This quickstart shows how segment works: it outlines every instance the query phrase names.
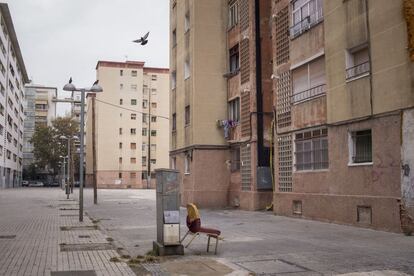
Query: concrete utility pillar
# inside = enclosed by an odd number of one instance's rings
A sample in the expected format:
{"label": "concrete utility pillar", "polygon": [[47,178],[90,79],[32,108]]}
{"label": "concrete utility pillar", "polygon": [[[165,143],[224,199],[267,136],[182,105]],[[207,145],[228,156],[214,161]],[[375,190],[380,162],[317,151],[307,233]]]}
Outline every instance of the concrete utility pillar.
{"label": "concrete utility pillar", "polygon": [[184,249],[180,241],[180,215],[179,211],[180,205],[180,196],[179,192],[180,188],[180,178],[179,171],[167,169],[160,169],[155,170],[156,176],[156,208],[157,230],[157,241],[153,241],[153,249],[159,256],[172,255],[184,255]]}

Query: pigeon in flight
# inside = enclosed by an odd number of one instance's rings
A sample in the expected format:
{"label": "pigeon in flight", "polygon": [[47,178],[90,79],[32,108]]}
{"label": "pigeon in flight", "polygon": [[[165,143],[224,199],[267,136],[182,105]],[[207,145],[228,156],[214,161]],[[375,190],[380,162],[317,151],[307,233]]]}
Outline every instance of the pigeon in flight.
{"label": "pigeon in flight", "polygon": [[148,42],[148,37],[150,32],[147,32],[144,36],[139,39],[133,41],[133,42],[138,43],[142,45],[146,45]]}
{"label": "pigeon in flight", "polygon": [[98,85],[99,81],[100,80],[96,80],[93,84],[93,86]]}

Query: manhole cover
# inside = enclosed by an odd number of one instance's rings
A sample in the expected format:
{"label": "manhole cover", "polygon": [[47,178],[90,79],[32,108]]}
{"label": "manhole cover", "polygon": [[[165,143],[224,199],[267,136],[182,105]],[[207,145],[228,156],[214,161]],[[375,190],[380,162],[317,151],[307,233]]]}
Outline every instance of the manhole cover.
{"label": "manhole cover", "polygon": [[53,271],[51,272],[51,276],[96,276],[96,275],[95,271],[91,270],[87,270],[89,271]]}
{"label": "manhole cover", "polygon": [[16,235],[0,235],[0,239],[12,239],[16,238]]}
{"label": "manhole cover", "polygon": [[80,210],[77,208],[60,208],[59,210],[65,211],[68,210]]}
{"label": "manhole cover", "polygon": [[80,251],[89,251],[108,250],[112,250],[113,248],[113,246],[111,244],[107,243],[89,243],[85,244],[60,244],[60,250],[61,252]]}
{"label": "manhole cover", "polygon": [[85,230],[97,230],[98,228],[98,226],[96,225],[85,225],[81,226],[61,226],[60,229],[62,231],[68,231]]}
{"label": "manhole cover", "polygon": [[309,271],[308,269],[292,263],[279,259],[274,259],[270,260],[264,260],[248,261],[236,263],[240,266],[245,269],[249,270],[249,271],[259,275],[269,274],[290,273],[294,273],[305,272]]}
{"label": "manhole cover", "polygon": [[80,235],[77,237],[82,238],[90,238],[90,235]]}
{"label": "manhole cover", "polygon": [[59,216],[63,217],[76,217],[80,215],[78,214],[63,214]]}

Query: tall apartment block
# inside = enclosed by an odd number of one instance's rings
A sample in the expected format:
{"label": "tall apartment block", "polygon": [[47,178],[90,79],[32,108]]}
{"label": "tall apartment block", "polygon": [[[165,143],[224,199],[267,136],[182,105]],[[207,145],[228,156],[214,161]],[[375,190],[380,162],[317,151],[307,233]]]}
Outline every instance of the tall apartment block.
{"label": "tall apartment block", "polygon": [[28,77],[14,28],[10,12],[7,4],[0,3],[0,53],[0,135],[0,188],[6,188],[20,186],[21,182],[22,174],[24,113],[23,103],[25,98],[24,91],[24,86],[28,81]]}
{"label": "tall apartment block", "polygon": [[[149,167],[152,173],[156,168],[165,168],[169,166],[168,150],[169,146],[169,69],[144,67],[144,62],[132,61],[121,62],[99,61],[96,66],[97,78],[104,91],[95,95],[95,134],[96,156],[96,171],[98,188],[143,188],[152,187],[151,183],[146,183]],[[87,182],[91,186],[93,173],[93,163],[92,118],[93,98],[88,94],[87,127],[87,150],[86,163]]]}
{"label": "tall apartment block", "polygon": [[270,164],[270,157],[272,109],[272,69],[271,60],[272,56],[270,20],[271,1],[220,1],[198,0],[172,1],[170,3],[171,59],[171,127],[171,167],[180,170],[183,175],[181,189],[182,204],[193,202],[202,207],[239,206],[244,209],[254,210],[263,208],[272,203],[272,186]]}
{"label": "tall apartment block", "polygon": [[414,178],[412,170],[414,166],[414,121],[413,60],[409,58],[414,45],[409,46],[408,33],[413,33],[414,26],[404,18],[404,13],[414,15],[406,1],[364,0],[277,0],[272,2],[273,80],[276,131],[275,146],[275,173],[276,187],[274,195],[274,210],[276,214],[363,226],[392,231],[401,231],[414,213]]}
{"label": "tall apartment block", "polygon": [[30,141],[32,139],[36,126],[42,125],[45,126],[52,126],[52,120],[56,118],[56,108],[57,88],[31,84],[25,85],[25,96],[24,111],[25,109],[23,144],[23,169],[27,168],[34,162],[33,145]]}

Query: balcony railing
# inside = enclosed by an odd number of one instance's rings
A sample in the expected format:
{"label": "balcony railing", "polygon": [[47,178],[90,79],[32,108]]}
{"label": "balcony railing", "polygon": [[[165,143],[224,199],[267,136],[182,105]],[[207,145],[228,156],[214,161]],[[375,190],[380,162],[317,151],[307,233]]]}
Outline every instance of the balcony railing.
{"label": "balcony railing", "polygon": [[291,103],[294,104],[302,102],[319,96],[326,94],[326,84],[322,84],[322,85],[317,86],[301,92],[295,94],[291,96]]}
{"label": "balcony railing", "polygon": [[368,61],[363,63],[362,63],[347,69],[346,70],[346,80],[349,80],[361,76],[370,72],[370,62]]}
{"label": "balcony railing", "polygon": [[322,9],[321,9],[306,17],[299,22],[294,25],[290,30],[290,34],[291,38],[294,38],[300,35],[308,30],[312,27],[317,24],[323,20],[323,13]]}

